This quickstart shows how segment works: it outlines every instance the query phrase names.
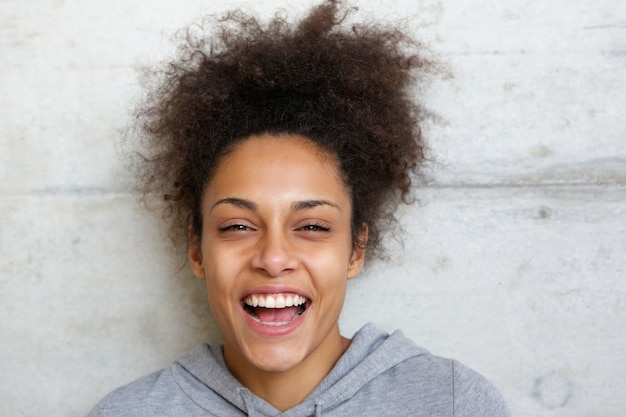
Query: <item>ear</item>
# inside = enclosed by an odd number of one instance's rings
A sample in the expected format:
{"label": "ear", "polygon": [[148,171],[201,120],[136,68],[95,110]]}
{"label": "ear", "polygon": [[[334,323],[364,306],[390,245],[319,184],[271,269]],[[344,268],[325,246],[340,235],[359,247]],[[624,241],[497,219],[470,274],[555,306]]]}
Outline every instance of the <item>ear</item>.
{"label": "ear", "polygon": [[366,246],[368,238],[368,229],[367,224],[364,223],[362,226],[358,236],[358,243],[353,249],[348,268],[348,279],[354,278],[359,274],[362,269],[364,265],[365,260]]}
{"label": "ear", "polygon": [[191,268],[194,274],[199,278],[203,279],[206,277],[204,269],[203,262],[201,246],[201,241],[200,236],[196,235],[193,231],[190,225],[188,232],[188,240],[189,244],[188,251],[188,255],[190,263]]}

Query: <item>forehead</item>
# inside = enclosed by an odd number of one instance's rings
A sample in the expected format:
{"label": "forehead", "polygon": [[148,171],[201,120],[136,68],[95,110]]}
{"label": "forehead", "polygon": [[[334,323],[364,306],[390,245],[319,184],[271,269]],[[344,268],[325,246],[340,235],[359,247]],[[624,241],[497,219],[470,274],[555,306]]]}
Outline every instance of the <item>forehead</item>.
{"label": "forehead", "polygon": [[324,191],[348,195],[348,191],[341,174],[337,157],[310,140],[297,135],[262,135],[248,138],[237,144],[234,149],[219,161],[214,174],[207,187],[208,194],[216,197],[216,193],[223,194],[240,190],[278,193],[287,191],[305,193],[307,188],[311,192]]}

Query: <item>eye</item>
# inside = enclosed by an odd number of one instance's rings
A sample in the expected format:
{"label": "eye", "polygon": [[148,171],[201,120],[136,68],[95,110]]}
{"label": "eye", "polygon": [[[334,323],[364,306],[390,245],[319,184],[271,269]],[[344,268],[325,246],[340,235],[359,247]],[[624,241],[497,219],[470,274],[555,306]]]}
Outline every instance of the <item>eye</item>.
{"label": "eye", "polygon": [[313,223],[307,224],[297,229],[297,230],[301,231],[310,232],[328,232],[332,229],[329,228],[331,227],[326,224],[319,222],[317,222]]}
{"label": "eye", "polygon": [[251,231],[255,230],[251,227],[247,225],[239,223],[235,223],[233,224],[228,224],[223,226],[219,228],[219,232],[225,233],[226,232],[240,232]]}

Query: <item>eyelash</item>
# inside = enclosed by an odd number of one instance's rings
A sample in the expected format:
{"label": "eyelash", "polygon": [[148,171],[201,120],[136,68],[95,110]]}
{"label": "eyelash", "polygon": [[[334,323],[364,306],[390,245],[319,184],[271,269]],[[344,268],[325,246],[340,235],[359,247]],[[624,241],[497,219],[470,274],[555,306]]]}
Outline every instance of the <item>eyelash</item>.
{"label": "eyelash", "polygon": [[325,224],[316,222],[317,223],[314,223],[308,224],[298,229],[298,230],[314,232],[320,231],[321,232],[328,232],[332,229],[326,225]]}
{"label": "eyelash", "polygon": [[236,232],[253,230],[252,228],[246,225],[238,223],[234,224],[232,224],[221,227],[219,229],[220,232],[225,232],[234,231]]}
{"label": "eyelash", "polygon": [[[301,227],[296,230],[310,232],[328,232],[332,229],[326,225],[322,223],[312,223]],[[238,232],[254,230],[255,229],[243,224],[237,223],[224,226],[219,228],[219,232],[223,232],[222,233],[231,231]]]}

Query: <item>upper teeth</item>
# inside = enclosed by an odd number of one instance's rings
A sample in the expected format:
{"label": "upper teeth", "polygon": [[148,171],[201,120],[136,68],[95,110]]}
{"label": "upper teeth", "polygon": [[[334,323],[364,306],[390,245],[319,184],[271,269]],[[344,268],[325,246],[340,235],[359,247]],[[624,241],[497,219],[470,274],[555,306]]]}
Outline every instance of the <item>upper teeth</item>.
{"label": "upper teeth", "polygon": [[255,295],[250,295],[244,298],[244,303],[250,306],[254,307],[277,308],[282,308],[302,305],[302,304],[306,303],[306,298],[295,294],[253,294]]}

